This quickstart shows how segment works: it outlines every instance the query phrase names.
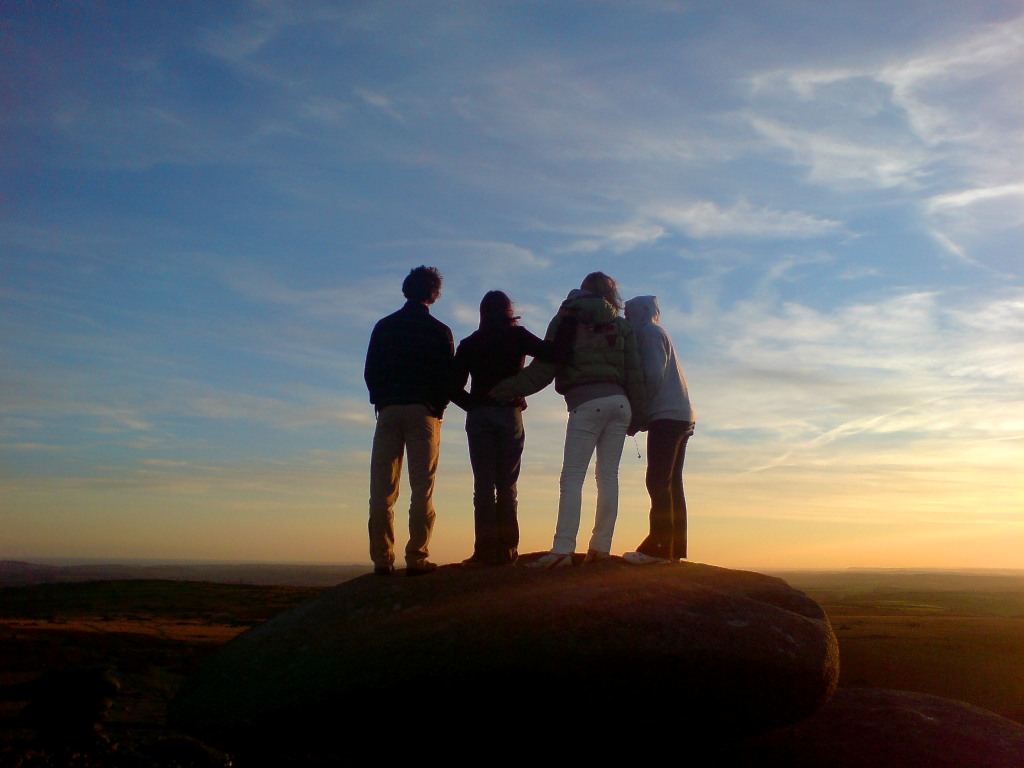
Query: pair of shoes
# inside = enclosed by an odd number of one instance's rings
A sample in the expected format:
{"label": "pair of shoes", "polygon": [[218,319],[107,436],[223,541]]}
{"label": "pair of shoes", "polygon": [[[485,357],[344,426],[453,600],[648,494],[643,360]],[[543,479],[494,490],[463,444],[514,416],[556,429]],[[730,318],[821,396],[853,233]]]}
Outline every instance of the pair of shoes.
{"label": "pair of shoes", "polygon": [[528,567],[540,569],[551,569],[566,566],[572,566],[573,562],[573,553],[561,553],[549,552],[541,557],[537,560],[527,564]]}
{"label": "pair of shoes", "polygon": [[624,553],[623,558],[627,563],[639,565],[669,564],[672,560],[665,558],[661,558],[643,553],[634,551]]}
{"label": "pair of shoes", "polygon": [[374,570],[375,575],[380,576],[389,576],[393,575],[395,569],[392,564],[384,564],[382,565],[375,565]]}
{"label": "pair of shoes", "polygon": [[406,576],[418,576],[432,573],[438,569],[437,564],[425,559],[409,562],[408,561],[406,569]]}
{"label": "pair of shoes", "polygon": [[583,561],[584,564],[591,564],[609,560],[611,556],[609,552],[604,552],[592,549],[589,549]]}

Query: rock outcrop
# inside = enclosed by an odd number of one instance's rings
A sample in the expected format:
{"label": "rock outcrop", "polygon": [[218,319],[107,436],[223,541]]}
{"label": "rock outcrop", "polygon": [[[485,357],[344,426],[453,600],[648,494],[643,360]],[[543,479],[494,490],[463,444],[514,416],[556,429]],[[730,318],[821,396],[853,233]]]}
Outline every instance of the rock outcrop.
{"label": "rock outcrop", "polygon": [[519,735],[550,726],[552,718],[592,720],[599,739],[608,738],[602,729],[669,728],[678,743],[744,735],[792,723],[817,711],[833,693],[838,677],[838,644],[827,619],[818,604],[777,578],[689,563],[638,567],[616,558],[601,563],[543,571],[522,567],[470,569],[455,564],[419,578],[365,576],[344,583],[234,639],[181,689],[169,713],[171,724],[220,747],[237,751],[298,749],[311,754],[339,749],[338,730],[387,740],[421,726],[439,740],[506,721]]}
{"label": "rock outcrop", "polygon": [[919,693],[878,689],[840,688],[824,708],[804,721],[752,739],[729,756],[729,763],[740,768],[915,768],[922,766],[933,768],[1019,768],[1024,765],[1024,726],[969,704]]}

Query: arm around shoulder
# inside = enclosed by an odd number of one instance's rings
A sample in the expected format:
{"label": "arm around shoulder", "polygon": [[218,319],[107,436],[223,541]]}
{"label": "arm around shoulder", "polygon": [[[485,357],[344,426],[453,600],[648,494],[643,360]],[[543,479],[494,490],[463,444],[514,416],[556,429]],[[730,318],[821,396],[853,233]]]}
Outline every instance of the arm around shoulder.
{"label": "arm around shoulder", "polygon": [[[526,331],[530,338],[535,339],[541,347],[533,347],[551,354],[535,355],[533,360],[517,374],[507,378],[495,386],[489,394],[497,400],[502,401],[528,396],[543,389],[554,380],[557,370],[557,364],[553,362],[556,356],[554,340],[559,326],[559,317],[557,316],[549,323],[544,342]],[[527,352],[531,354],[528,347]]]}

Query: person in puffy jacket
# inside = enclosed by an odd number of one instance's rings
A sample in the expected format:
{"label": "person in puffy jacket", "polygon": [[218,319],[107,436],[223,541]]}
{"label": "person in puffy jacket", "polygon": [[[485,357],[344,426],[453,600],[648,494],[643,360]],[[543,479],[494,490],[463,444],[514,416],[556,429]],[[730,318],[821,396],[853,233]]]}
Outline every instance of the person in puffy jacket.
{"label": "person in puffy jacket", "polygon": [[670,337],[659,323],[660,309],[656,296],[638,296],[626,302],[625,313],[636,333],[648,400],[648,462],[646,484],[651,501],[649,534],[634,552],[626,552],[623,557],[629,562],[642,565],[670,562],[687,557],[687,513],[683,487],[683,466],[688,439],[694,433],[694,414],[690,401],[687,383]]}
{"label": "person in puffy jacket", "polygon": [[556,390],[565,397],[569,416],[567,422],[556,529],[551,551],[530,565],[545,568],[571,565],[581,518],[582,490],[589,464],[596,451],[597,505],[594,528],[584,562],[595,562],[609,557],[618,508],[618,468],[626,434],[634,434],[646,421],[645,390],[636,341],[630,324],[619,315],[621,302],[615,281],[600,271],[586,276],[579,290],[572,290],[547,328],[546,339],[552,340],[566,333],[566,323],[574,332],[570,359],[561,365],[536,359],[519,373],[499,383],[489,394],[498,400],[508,400],[538,392],[554,380]]}

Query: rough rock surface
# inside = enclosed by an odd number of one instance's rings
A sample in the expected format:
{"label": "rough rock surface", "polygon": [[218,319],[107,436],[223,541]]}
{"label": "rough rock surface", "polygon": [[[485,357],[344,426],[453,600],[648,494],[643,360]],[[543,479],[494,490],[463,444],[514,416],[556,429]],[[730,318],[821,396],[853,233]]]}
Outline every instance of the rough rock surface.
{"label": "rough rock surface", "polygon": [[227,750],[286,748],[289,743],[312,753],[337,746],[338,729],[375,737],[396,732],[406,734],[418,725],[444,739],[444,727],[463,729],[510,722],[518,733],[536,732],[560,718],[596,718],[598,737],[605,722],[624,735],[631,726],[667,728],[679,739],[733,738],[794,722],[813,713],[830,698],[838,678],[838,645],[826,616],[816,603],[778,578],[690,563],[638,567],[613,558],[606,562],[542,571],[522,566],[473,570],[456,564],[418,578],[366,576],[348,581],[230,641],[179,693],[169,713],[171,724]]}
{"label": "rough rock surface", "polygon": [[840,688],[824,708],[804,721],[752,739],[732,756],[731,765],[763,768],[919,768],[1019,768],[1024,765],[1024,725],[965,703],[918,693],[878,689]]}

